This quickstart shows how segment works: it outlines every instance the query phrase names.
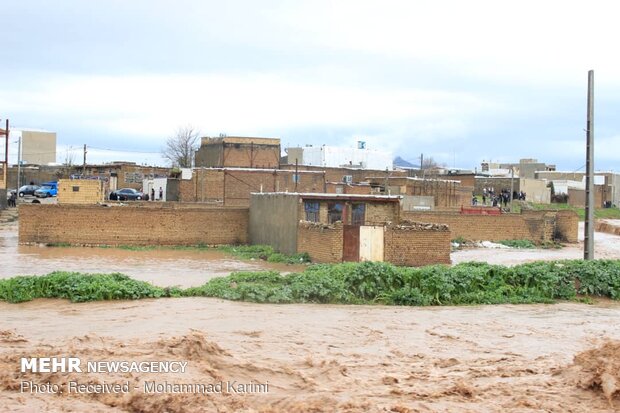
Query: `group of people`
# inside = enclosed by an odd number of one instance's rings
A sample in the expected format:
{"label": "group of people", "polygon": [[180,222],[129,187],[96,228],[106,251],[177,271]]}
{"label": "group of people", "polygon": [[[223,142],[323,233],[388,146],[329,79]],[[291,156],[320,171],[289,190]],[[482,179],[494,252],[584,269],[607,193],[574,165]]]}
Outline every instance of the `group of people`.
{"label": "group of people", "polygon": [[[148,201],[150,200],[153,201],[157,200],[155,196],[156,194],[155,189],[153,188],[151,188],[150,195],[150,197],[148,193],[145,194],[145,200]],[[161,186],[159,189],[159,196],[158,200],[163,200],[163,189]]]}
{"label": "group of people", "polygon": [[[490,205],[495,207],[503,205],[506,208],[511,200],[510,194],[510,190],[504,189],[497,193],[493,187],[484,187],[482,194],[482,204],[485,206]],[[526,200],[526,193],[522,191],[514,191],[512,195],[512,200]],[[478,200],[476,196],[473,196],[472,201],[472,205],[478,205]]]}

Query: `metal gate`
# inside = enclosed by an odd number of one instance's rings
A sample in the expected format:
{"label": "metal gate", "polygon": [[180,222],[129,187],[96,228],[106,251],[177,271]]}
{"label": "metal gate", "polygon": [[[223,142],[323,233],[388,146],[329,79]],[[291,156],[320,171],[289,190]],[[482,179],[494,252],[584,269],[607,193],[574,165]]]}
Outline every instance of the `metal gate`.
{"label": "metal gate", "polygon": [[360,226],[350,225],[343,225],[343,261],[350,262],[355,262],[359,261],[360,251]]}

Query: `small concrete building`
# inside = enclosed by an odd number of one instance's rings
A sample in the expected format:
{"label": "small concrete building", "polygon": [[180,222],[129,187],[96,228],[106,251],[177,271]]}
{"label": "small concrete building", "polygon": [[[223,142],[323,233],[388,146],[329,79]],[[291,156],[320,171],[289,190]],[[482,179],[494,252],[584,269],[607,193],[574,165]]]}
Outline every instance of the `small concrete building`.
{"label": "small concrete building", "polygon": [[108,183],[100,179],[62,179],[58,181],[58,189],[57,200],[58,204],[81,204],[85,205],[101,203],[105,201],[105,194]]}
{"label": "small concrete building", "polygon": [[357,148],[347,147],[337,147],[324,145],[315,147],[311,146],[292,148],[287,148],[287,162],[292,165],[297,164],[301,165],[327,167],[354,167],[362,169],[393,170],[393,154],[387,151],[366,148],[365,142],[359,141]]}
{"label": "small concrete building", "polygon": [[440,208],[450,208],[457,209],[463,206],[470,205],[472,195],[473,187],[462,186],[461,182],[456,180],[436,179],[429,179],[413,177],[392,177],[386,178],[379,176],[377,177],[368,177],[369,184],[379,191],[385,192],[385,186],[387,182],[389,194],[414,196],[423,197],[434,197],[433,206]]}
{"label": "small concrete building", "polygon": [[400,196],[303,193],[252,193],[250,206],[249,237],[251,244],[266,244],[285,254],[308,253],[315,262],[372,261],[384,261],[402,265],[424,265],[450,262],[450,232],[447,226],[441,225],[400,222]]}
{"label": "small concrete building", "polygon": [[280,139],[274,138],[240,137],[221,137],[217,138],[203,137],[201,140],[201,145],[195,155],[195,167],[214,167],[219,168],[228,167],[251,168],[279,168],[280,164]]}
{"label": "small concrete building", "polygon": [[57,162],[56,161],[56,132],[51,132],[25,129],[21,131],[22,140],[21,156],[21,160],[23,164],[43,165]]}

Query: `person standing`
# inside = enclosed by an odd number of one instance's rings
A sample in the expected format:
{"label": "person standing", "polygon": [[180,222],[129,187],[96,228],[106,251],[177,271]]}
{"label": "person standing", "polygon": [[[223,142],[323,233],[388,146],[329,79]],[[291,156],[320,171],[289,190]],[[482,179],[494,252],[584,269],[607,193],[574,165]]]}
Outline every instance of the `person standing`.
{"label": "person standing", "polygon": [[155,192],[154,188],[151,188],[151,200],[154,201],[155,201]]}
{"label": "person standing", "polygon": [[163,189],[161,186],[159,189],[159,200],[162,201],[163,201]]}

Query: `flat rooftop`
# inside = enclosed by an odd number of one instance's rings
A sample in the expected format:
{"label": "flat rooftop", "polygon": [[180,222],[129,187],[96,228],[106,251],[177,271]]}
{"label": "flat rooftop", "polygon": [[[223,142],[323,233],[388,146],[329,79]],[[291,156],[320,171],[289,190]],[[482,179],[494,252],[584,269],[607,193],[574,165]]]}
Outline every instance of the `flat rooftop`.
{"label": "flat rooftop", "polygon": [[224,143],[227,144],[244,144],[267,145],[280,145],[280,139],[278,138],[249,137],[232,136],[228,136],[224,137],[201,137],[201,145],[205,145],[220,144]]}
{"label": "flat rooftop", "polygon": [[401,200],[403,196],[397,195],[369,195],[345,194],[323,193],[309,193],[287,192],[265,192],[263,193],[253,193],[250,195],[261,196],[272,196],[276,195],[289,196],[294,196],[306,199],[327,199],[356,200],[376,201],[397,202]]}

